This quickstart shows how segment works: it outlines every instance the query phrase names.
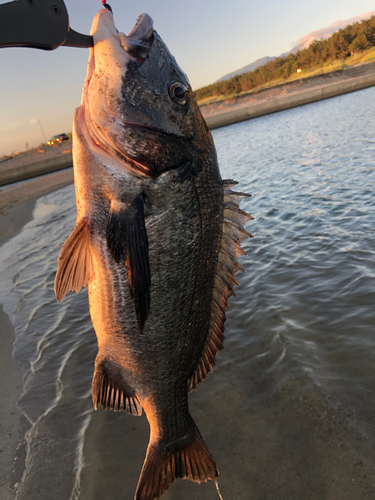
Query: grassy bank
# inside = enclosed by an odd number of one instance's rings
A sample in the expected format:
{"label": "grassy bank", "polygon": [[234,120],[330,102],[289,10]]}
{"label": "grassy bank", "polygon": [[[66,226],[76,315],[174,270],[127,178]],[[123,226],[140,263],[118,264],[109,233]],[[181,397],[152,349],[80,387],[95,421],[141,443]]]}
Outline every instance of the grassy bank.
{"label": "grassy bank", "polygon": [[216,96],[223,96],[238,95],[244,92],[253,91],[262,86],[271,84],[275,85],[279,82],[285,82],[294,77],[300,75],[301,70],[305,73],[309,72],[313,74],[327,66],[332,71],[334,66],[346,65],[356,63],[349,60],[352,56],[356,61],[369,57],[368,52],[375,49],[375,15],[370,18],[354,23],[336,31],[328,39],[315,40],[306,48],[281,57],[277,57],[258,67],[253,71],[245,72],[196,90],[196,94],[198,101]]}
{"label": "grassy bank", "polygon": [[255,88],[249,91],[245,91],[207,97],[203,99],[198,100],[198,104],[202,106],[217,102],[224,101],[231,98],[253,94],[265,89],[295,81],[295,80],[304,79],[331,72],[343,70],[350,67],[375,60],[375,47],[372,47],[371,49],[358,53],[352,55],[344,59],[328,62],[318,67],[310,69],[303,70],[299,73],[295,73],[288,78],[277,78]]}

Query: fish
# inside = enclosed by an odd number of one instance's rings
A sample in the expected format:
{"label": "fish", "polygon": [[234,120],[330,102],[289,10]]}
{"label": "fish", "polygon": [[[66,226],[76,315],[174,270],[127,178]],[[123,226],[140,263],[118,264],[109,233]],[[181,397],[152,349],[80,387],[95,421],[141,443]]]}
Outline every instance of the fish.
{"label": "fish", "polygon": [[252,217],[239,207],[241,201],[249,195],[231,190],[238,183],[221,179],[213,138],[198,106],[188,79],[153,26],[153,19],[147,14],[141,14],[129,36],[116,30],[112,13],[104,7],[94,18],[91,30],[95,46],[90,50],[87,72],[80,105],[74,113],[73,134],[74,179],[77,210],[76,225],[61,249],[55,281],[55,296],[60,302],[69,291],[88,286],[90,315],[97,338],[98,347],[92,384],[93,406],[139,416],[145,411],[150,427],[150,437],[134,500],[154,500],[160,498],[177,478],[199,482],[213,480],[221,499],[218,483],[218,468],[189,411],[187,395],[206,379],[216,363],[216,355],[223,349],[225,312],[236,282],[235,273],[242,268],[237,259],[245,253],[239,244],[251,236],[243,227]]}

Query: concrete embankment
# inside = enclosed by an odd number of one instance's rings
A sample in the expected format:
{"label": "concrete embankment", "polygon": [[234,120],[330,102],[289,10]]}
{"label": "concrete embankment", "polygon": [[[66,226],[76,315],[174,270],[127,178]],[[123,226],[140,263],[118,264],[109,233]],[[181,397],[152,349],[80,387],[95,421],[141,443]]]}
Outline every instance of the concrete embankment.
{"label": "concrete embankment", "polygon": [[22,181],[68,168],[73,166],[72,153],[64,154],[51,158],[24,165],[13,167],[9,169],[2,169],[0,172],[0,186],[3,186]]}
{"label": "concrete embankment", "polygon": [[[73,168],[69,168],[58,172],[54,172],[22,183],[17,185],[6,188],[0,191],[0,211],[10,207],[20,201],[28,200],[37,196],[41,196],[49,192],[67,185],[73,183]],[[1,242],[1,236],[0,238],[0,244]]]}
{"label": "concrete embankment", "polygon": [[293,94],[278,97],[272,100],[265,101],[248,105],[244,107],[235,109],[218,114],[205,117],[207,123],[210,129],[214,129],[239,122],[307,104],[367,88],[375,85],[375,72],[367,75],[334,83]]}

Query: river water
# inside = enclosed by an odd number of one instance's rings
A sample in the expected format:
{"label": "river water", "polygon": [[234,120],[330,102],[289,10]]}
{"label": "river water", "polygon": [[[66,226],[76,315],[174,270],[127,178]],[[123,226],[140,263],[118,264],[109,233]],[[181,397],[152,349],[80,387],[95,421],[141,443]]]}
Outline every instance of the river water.
{"label": "river water", "polygon": [[[256,217],[246,227],[255,237],[242,245],[249,255],[240,259],[246,272],[236,276],[241,283],[227,313],[225,349],[219,354],[215,371],[190,397],[191,412],[218,464],[223,499],[279,500],[354,500],[375,498],[374,424],[375,396],[375,88],[365,90],[213,131],[223,177],[239,180],[238,190],[253,194],[241,206]],[[89,315],[86,291],[70,294],[58,305],[53,290],[56,262],[60,248],[74,226],[76,212],[73,185],[39,198],[31,221],[0,250],[0,299],[15,328],[14,356],[25,365],[24,388],[18,404],[23,416],[20,460],[26,460],[17,488],[17,500],[81,500],[132,499],[144,458],[149,432],[146,419],[92,409],[91,382],[97,346]],[[213,499],[218,497],[213,483],[200,485],[178,480],[165,496],[166,500]]]}

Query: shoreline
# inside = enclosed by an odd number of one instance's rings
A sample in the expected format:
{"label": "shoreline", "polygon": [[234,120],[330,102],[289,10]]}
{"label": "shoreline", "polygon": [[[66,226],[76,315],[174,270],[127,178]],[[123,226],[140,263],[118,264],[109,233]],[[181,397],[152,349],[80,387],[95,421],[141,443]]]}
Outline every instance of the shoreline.
{"label": "shoreline", "polygon": [[201,103],[201,111],[210,127],[215,128],[239,121],[260,116],[329,98],[370,87],[375,84],[375,61],[369,61],[343,69],[299,78],[289,81],[255,89],[249,92],[229,97],[223,100]]}
{"label": "shoreline", "polygon": [[[24,469],[24,441],[22,420],[24,417],[20,411],[17,403],[23,392],[23,379],[25,368],[21,362],[13,357],[13,352],[15,337],[14,327],[11,319],[5,310],[3,304],[0,303],[0,338],[1,342],[0,389],[3,399],[0,409],[0,433],[2,437],[0,459],[0,495],[3,500],[15,500],[17,484],[21,479]],[[33,196],[22,200],[5,210],[0,210],[0,249],[10,239],[20,232],[25,225],[33,219],[33,213],[39,194],[34,194]]]}
{"label": "shoreline", "polygon": [[[5,500],[15,500],[17,496],[17,489],[22,479],[25,468],[26,450],[25,432],[29,427],[29,423],[18,407],[18,402],[24,390],[24,383],[25,365],[13,356],[15,337],[15,331],[11,315],[4,309],[4,305],[0,302],[0,324],[1,358],[0,369],[0,392],[4,396],[3,403],[0,408],[0,432],[2,439],[0,450],[0,499]],[[22,231],[25,226],[32,220],[37,201],[42,196],[73,182],[73,173],[72,168],[64,171],[47,175],[1,191],[0,204],[0,250],[10,240]]]}
{"label": "shoreline", "polygon": [[[36,148],[16,154],[11,157],[5,157],[0,160],[0,193],[4,192],[4,187],[7,187],[15,183],[20,182],[43,175],[49,174],[67,169],[73,167],[72,150],[72,141],[68,140],[50,146],[46,146],[45,149]],[[4,197],[1,194],[0,199]]]}

